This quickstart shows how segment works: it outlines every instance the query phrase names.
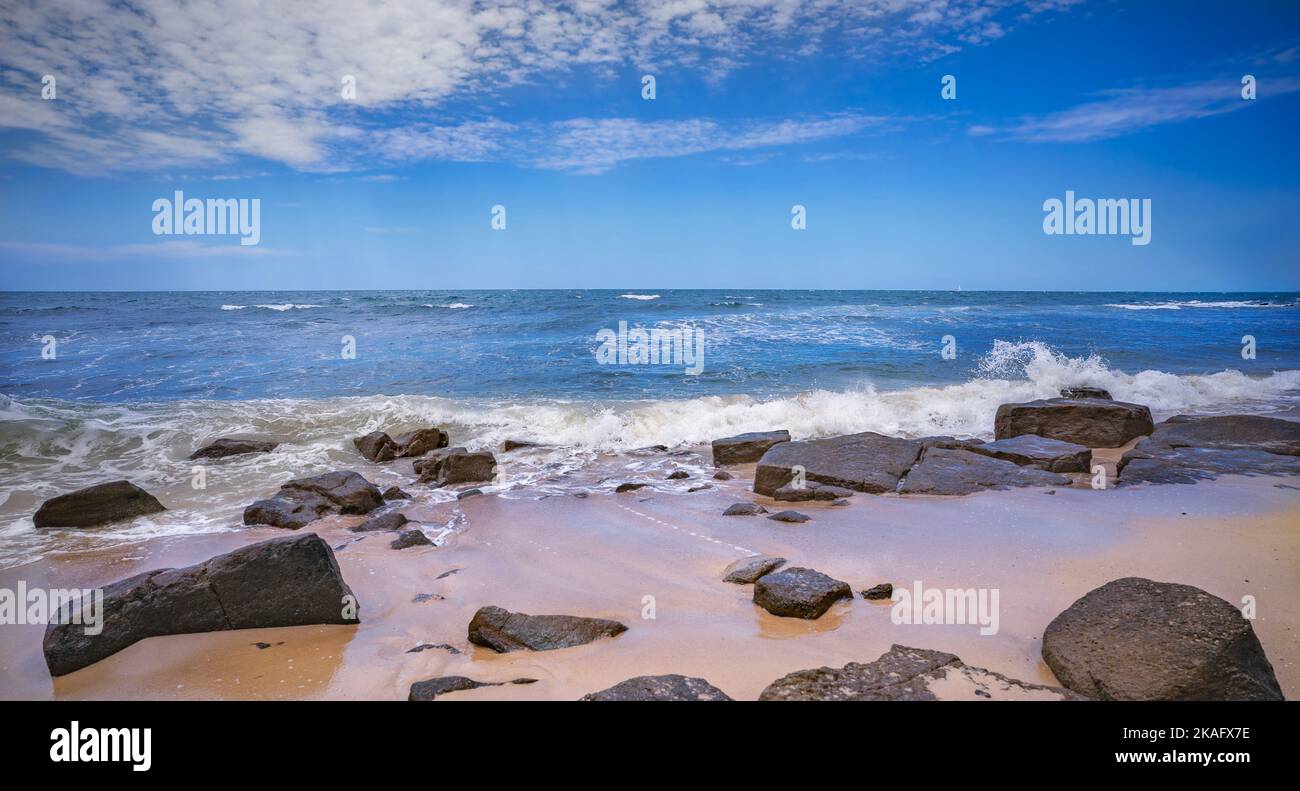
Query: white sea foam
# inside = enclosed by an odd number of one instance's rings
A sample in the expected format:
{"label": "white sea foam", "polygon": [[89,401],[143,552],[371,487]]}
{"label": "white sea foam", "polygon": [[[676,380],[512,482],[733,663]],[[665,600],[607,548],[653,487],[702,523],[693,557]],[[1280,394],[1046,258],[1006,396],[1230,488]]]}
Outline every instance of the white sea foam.
{"label": "white sea foam", "polygon": [[1237,300],[1215,301],[1186,300],[1188,301],[1169,301],[1149,303],[1116,303],[1106,304],[1105,307],[1129,310],[1180,310],[1184,308],[1210,308],[1229,309],[1262,308],[1296,307],[1298,303],[1275,303],[1258,300]]}
{"label": "white sea foam", "polygon": [[[321,305],[313,304],[303,304],[285,303],[283,304],[261,304],[253,305],[252,307],[280,312],[296,309],[309,309],[322,307]],[[241,310],[246,309],[250,306],[227,304],[222,304],[221,310]]]}
{"label": "white sea foam", "polygon": [[646,294],[624,294],[619,296],[624,299],[644,301],[659,299],[661,295],[657,294],[648,295]]}

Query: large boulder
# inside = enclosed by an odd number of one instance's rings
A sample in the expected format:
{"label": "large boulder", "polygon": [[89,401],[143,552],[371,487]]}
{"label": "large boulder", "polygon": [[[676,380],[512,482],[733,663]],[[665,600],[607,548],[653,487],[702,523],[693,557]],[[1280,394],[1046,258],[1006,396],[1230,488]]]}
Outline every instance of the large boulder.
{"label": "large boulder", "polygon": [[964,495],[983,490],[1033,486],[1066,486],[1072,482],[1068,477],[1032,467],[1023,467],[1008,461],[981,455],[970,450],[933,447],[925,450],[919,462],[909,470],[899,489],[903,494]]}
{"label": "large boulder", "polygon": [[992,700],[1004,699],[1063,700],[1084,700],[1083,696],[1064,689],[1019,681],[982,668],[967,666],[955,655],[937,651],[913,648],[896,644],[877,660],[867,663],[850,663],[840,668],[823,667],[795,672],[774,681],[760,694],[759,700],[841,701]]}
{"label": "large boulder", "polygon": [[673,674],[656,676],[642,676],[629,679],[604,690],[585,695],[579,700],[586,701],[731,701],[730,697],[704,679]]}
{"label": "large boulder", "polygon": [[384,431],[375,431],[361,437],[354,438],[353,443],[359,453],[368,460],[374,462],[387,462],[399,457],[422,456],[430,451],[446,447],[449,442],[449,435],[440,429],[432,427],[425,427],[391,437]]}
{"label": "large boulder", "polygon": [[752,584],[761,577],[770,573],[786,563],[786,558],[759,555],[740,559],[728,565],[724,571],[723,581],[738,584]]}
{"label": "large boulder", "polygon": [[430,483],[437,487],[470,482],[490,482],[495,476],[496,461],[494,455],[488,451],[470,452],[462,447],[438,449],[417,460],[412,466],[420,483]]}
{"label": "large boulder", "polygon": [[834,602],[843,599],[853,599],[853,594],[848,584],[811,569],[799,567],[792,567],[784,570],[767,574],[756,579],[752,601],[774,615],[807,619],[816,619],[826,612]]}
{"label": "large boulder", "polygon": [[1088,697],[1118,700],[1281,700],[1283,696],[1272,668],[1248,620],[1232,604],[1195,587],[1132,577],[1112,581],[1090,592],[1057,616],[1048,626],[1043,637],[1042,657],[1063,685]]}
{"label": "large boulder", "polygon": [[302,534],[252,544],[193,566],[149,571],[104,587],[101,629],[90,635],[82,623],[69,623],[73,605],[64,606],[60,623],[51,623],[46,630],[42,647],[52,676],[64,675],[101,660],[145,638],[175,634],[315,624],[357,624],[358,605],[342,576],[331,548],[316,534]]}
{"label": "large boulder", "polygon": [[499,607],[487,606],[479,609],[469,623],[468,634],[470,642],[503,653],[521,649],[536,650],[551,650],[585,644],[601,638],[616,636],[627,630],[627,626],[614,620],[563,615],[531,615],[523,613],[513,613]]}
{"label": "large boulder", "polygon": [[972,445],[967,449],[972,452],[1011,462],[1021,466],[1027,466],[1058,473],[1090,471],[1092,450],[1088,447],[1032,434],[1024,434],[1019,436],[978,445]]}
{"label": "large boulder", "polygon": [[998,408],[995,418],[995,438],[999,440],[1031,434],[1072,443],[1092,448],[1118,448],[1138,437],[1150,434],[1154,427],[1149,407],[1141,405],[1102,399],[1069,399],[1059,398],[1020,403],[1003,404]]}
{"label": "large boulder", "polygon": [[1157,425],[1152,435],[1124,454],[1117,466],[1122,483],[1189,483],[1223,474],[1300,475],[1300,422],[1260,416],[1229,415],[1200,417],[1175,416]]}
{"label": "large boulder", "polygon": [[713,461],[716,466],[757,462],[771,447],[780,443],[789,442],[791,438],[787,429],[767,432],[751,432],[730,437],[713,440],[711,444]]}
{"label": "large boulder", "polygon": [[191,460],[224,458],[229,456],[253,453],[264,453],[272,451],[279,445],[275,442],[229,438],[220,438],[196,451],[188,458]]}
{"label": "large boulder", "polygon": [[114,521],[162,512],[166,510],[156,498],[144,490],[125,480],[121,480],[88,487],[55,497],[42,503],[32,518],[35,528],[70,527],[90,527]]}
{"label": "large boulder", "polygon": [[780,443],[768,450],[759,461],[755,471],[754,492],[770,496],[793,481],[799,468],[803,470],[805,483],[815,483],[875,494],[895,491],[900,480],[920,457],[922,450],[928,447],[965,447],[973,443],[946,437],[933,437],[918,439],[901,439],[870,432],[814,440]]}
{"label": "large boulder", "polygon": [[338,514],[352,515],[368,513],[384,504],[380,490],[358,473],[350,471],[336,471],[322,475],[288,481],[272,498],[255,502],[245,509],[243,520],[245,525],[266,525],[290,529],[298,529],[324,516]]}

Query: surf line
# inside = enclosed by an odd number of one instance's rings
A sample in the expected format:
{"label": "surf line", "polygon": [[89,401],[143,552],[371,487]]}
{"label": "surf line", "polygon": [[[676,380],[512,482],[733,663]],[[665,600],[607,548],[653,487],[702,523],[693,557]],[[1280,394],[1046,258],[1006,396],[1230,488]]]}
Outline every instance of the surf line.
{"label": "surf line", "polygon": [[662,526],[671,528],[697,538],[744,553],[750,556],[759,556],[759,552],[737,545],[731,545],[707,535],[686,529],[623,505],[617,504],[619,508]]}

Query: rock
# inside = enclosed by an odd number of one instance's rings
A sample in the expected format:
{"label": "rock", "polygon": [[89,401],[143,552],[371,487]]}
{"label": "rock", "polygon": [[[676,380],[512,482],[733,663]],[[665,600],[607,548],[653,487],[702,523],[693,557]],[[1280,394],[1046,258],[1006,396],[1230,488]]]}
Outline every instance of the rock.
{"label": "rock", "polygon": [[431,451],[446,447],[449,443],[449,435],[440,429],[431,426],[400,434],[392,439],[398,457],[409,457],[422,456]]}
{"label": "rock", "polygon": [[876,494],[896,491],[899,481],[919,458],[926,447],[966,447],[973,442],[944,437],[905,440],[870,432],[816,440],[782,443],[774,446],[763,455],[756,468],[753,491],[770,496],[794,479],[796,466],[804,469],[806,483],[816,483]]}
{"label": "rock", "polygon": [[912,648],[896,644],[886,653],[871,663],[850,663],[840,668],[825,667],[794,672],[775,681],[760,694],[759,700],[802,700],[807,701],[852,700],[856,701],[1037,699],[1042,700],[1085,700],[1082,696],[1065,689],[1024,682],[982,668],[967,666],[955,655],[937,651]]}
{"label": "rock", "polygon": [[1091,399],[1114,400],[1108,390],[1098,387],[1092,387],[1082,386],[1080,387],[1063,388],[1059,391],[1062,398],[1069,399]]}
{"label": "rock", "polygon": [[873,600],[892,599],[893,586],[892,583],[881,583],[863,591],[861,595],[866,599]]}
{"label": "rock", "polygon": [[842,507],[847,506],[851,503],[848,499],[841,498],[831,501],[831,506]]}
{"label": "rock", "polygon": [[841,599],[852,599],[853,595],[849,585],[814,570],[800,567],[793,567],[759,577],[755,583],[752,601],[774,615],[807,619],[816,619],[826,612],[833,603]]}
{"label": "rock", "polygon": [[850,497],[854,494],[852,490],[808,480],[803,486],[796,488],[793,482],[785,484],[774,491],[772,497],[778,501],[799,502],[816,500],[821,501],[831,501]]}
{"label": "rock", "polygon": [[668,451],[668,446],[660,444],[648,446],[631,450],[627,454],[641,456],[654,455]]}
{"label": "rock", "polygon": [[671,480],[675,480],[686,479],[690,477],[689,473],[683,470],[676,470],[666,476],[666,479]]}
{"label": "rock", "polygon": [[389,512],[370,519],[362,524],[349,528],[350,531],[355,532],[394,531],[399,529],[410,521],[404,514],[397,512]]}
{"label": "rock", "polygon": [[696,486],[690,487],[687,491],[687,493],[692,493],[709,490],[712,488],[710,484],[701,484]]}
{"label": "rock", "polygon": [[54,497],[42,503],[33,516],[33,523],[36,528],[67,527],[90,527],[114,521],[162,512],[166,510],[156,498],[144,490],[125,480],[121,480],[88,487]]}
{"label": "rock", "polygon": [[1300,475],[1300,423],[1276,418],[1235,415],[1206,417],[1176,416],[1157,425],[1153,433],[1124,454],[1116,466],[1124,483],[1190,483],[1224,474]]}
{"label": "rock", "polygon": [[457,493],[457,499],[460,500],[483,494],[482,488],[470,488]]}
{"label": "rock", "polygon": [[987,489],[1001,489],[1030,486],[1065,486],[1071,483],[1070,479],[1062,475],[1030,467],[1021,467],[1011,462],[978,454],[970,450],[933,447],[925,450],[919,462],[908,472],[898,491],[905,494],[964,495]]}
{"label": "rock", "polygon": [[51,623],[45,631],[43,649],[51,675],[60,676],[97,662],[143,639],[166,635],[240,629],[323,624],[357,624],[357,604],[328,545],[316,534],[302,534],[255,543],[189,567],[152,570],[104,587],[102,631],[87,635],[83,624]]}
{"label": "rock", "polygon": [[507,682],[480,682],[461,676],[445,676],[414,683],[410,688],[407,701],[431,701],[440,695],[460,691],[492,686],[501,686],[507,684],[527,684],[536,683],[537,679],[525,678],[520,678]]}
{"label": "rock", "polygon": [[479,608],[468,626],[469,642],[503,653],[521,649],[536,650],[551,650],[585,644],[601,638],[617,636],[628,629],[626,625],[612,620],[562,615],[533,615],[511,612],[495,606]]}
{"label": "rock", "polygon": [[245,525],[267,525],[290,529],[298,529],[324,516],[334,514],[354,515],[367,513],[383,505],[383,498],[378,488],[355,471],[337,471],[314,477],[290,480],[272,498],[255,502],[245,509],[243,519]]}
{"label": "rock", "polygon": [[432,484],[437,487],[463,483],[492,481],[495,475],[496,460],[492,453],[485,451],[470,452],[462,447],[435,450],[414,463],[413,468],[419,475],[419,482]]}
{"label": "rock", "polygon": [[730,437],[713,440],[711,444],[714,466],[757,462],[771,447],[780,443],[789,442],[791,438],[787,429],[767,432],[751,432]]}
{"label": "rock", "polygon": [[998,408],[995,419],[995,436],[999,440],[1030,434],[1093,448],[1118,448],[1138,437],[1151,434],[1154,427],[1150,411],[1146,406],[1102,399],[1047,399],[1023,403],[1003,404]]}
{"label": "rock", "polygon": [[510,439],[505,439],[500,446],[502,452],[508,452],[519,449],[538,447],[537,443],[526,441]]}
{"label": "rock", "polygon": [[189,460],[195,460],[208,458],[216,459],[251,453],[265,453],[273,450],[280,444],[275,442],[227,438],[220,438],[192,453]]}
{"label": "rock", "polygon": [[411,495],[395,485],[389,487],[382,492],[382,496],[385,501],[390,501],[402,499],[410,499]]}
{"label": "rock", "polygon": [[353,439],[354,446],[362,456],[369,461],[379,463],[393,460],[396,456],[397,448],[387,433],[380,431],[376,431]]}
{"label": "rock", "polygon": [[629,679],[604,690],[585,695],[579,700],[586,701],[728,701],[733,700],[720,690],[708,683],[705,679],[672,674],[656,676],[641,676]]}
{"label": "rock", "polygon": [[418,528],[412,528],[414,529],[404,530],[390,543],[390,548],[399,550],[415,546],[432,545],[433,542]]}
{"label": "rock", "polygon": [[971,445],[967,451],[1011,462],[1020,466],[1028,466],[1057,473],[1090,472],[1092,452],[1090,448],[1080,445],[1030,434],[1022,435],[979,445]]}
{"label": "rock", "polygon": [[618,485],[615,490],[616,493],[624,493],[639,490],[648,484],[642,483],[633,483],[629,482]]}
{"label": "rock", "polygon": [[767,513],[767,509],[760,505],[754,503],[740,502],[728,507],[723,513],[723,515],[731,516],[740,515],[749,516]]}
{"label": "rock", "polygon": [[434,650],[436,649],[448,651],[451,655],[458,655],[462,653],[458,648],[446,643],[433,644],[421,643],[411,649],[407,649],[406,653],[420,653],[426,650]]}
{"label": "rock", "polygon": [[423,603],[429,601],[440,601],[446,598],[438,594],[426,593],[418,593],[412,598],[412,603]]}
{"label": "rock", "polygon": [[1114,700],[1283,700],[1283,696],[1271,666],[1249,622],[1233,604],[1192,586],[1129,577],[1115,580],[1089,592],[1056,617],[1044,631],[1042,657],[1065,687],[1090,697]]}
{"label": "rock", "polygon": [[713,479],[723,481],[732,480],[734,476],[730,473],[724,470],[720,470],[713,475]]}
{"label": "rock", "polygon": [[811,520],[809,516],[796,511],[790,510],[786,510],[768,516],[769,519],[787,523],[803,523]]}
{"label": "rock", "polygon": [[751,584],[761,577],[775,570],[786,563],[786,558],[763,556],[754,556],[738,560],[728,565],[724,572],[723,581],[736,584]]}

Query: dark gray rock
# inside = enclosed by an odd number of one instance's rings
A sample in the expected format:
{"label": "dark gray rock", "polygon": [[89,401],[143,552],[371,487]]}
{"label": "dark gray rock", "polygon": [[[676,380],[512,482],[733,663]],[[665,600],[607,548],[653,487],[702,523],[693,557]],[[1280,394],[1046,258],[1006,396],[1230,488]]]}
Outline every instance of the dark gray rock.
{"label": "dark gray rock", "polygon": [[1109,391],[1103,388],[1097,387],[1080,386],[1080,387],[1063,388],[1059,391],[1062,398],[1069,399],[1090,399],[1113,400]]}
{"label": "dark gray rock", "polygon": [[656,676],[642,676],[629,679],[604,690],[582,696],[581,701],[728,701],[733,700],[704,679],[672,674]]}
{"label": "dark gray rock", "polygon": [[712,477],[716,480],[725,481],[732,480],[734,476],[730,473],[724,470],[718,470]]}
{"label": "dark gray rock", "polygon": [[406,653],[420,653],[427,650],[444,650],[453,655],[458,655],[462,653],[458,648],[446,643],[432,644],[422,643],[406,651]]}
{"label": "dark gray rock", "polygon": [[709,490],[713,487],[706,483],[707,484],[702,484],[691,487],[686,491],[689,493],[694,493],[696,492]]}
{"label": "dark gray rock", "polygon": [[802,513],[791,510],[786,510],[768,516],[769,519],[786,523],[802,523],[810,521],[810,517]]}
{"label": "dark gray rock", "polygon": [[457,499],[460,500],[483,494],[482,489],[476,488],[472,488],[464,490],[457,493]]}
{"label": "dark gray rock", "polygon": [[492,453],[485,451],[470,452],[462,447],[435,450],[414,463],[413,469],[419,476],[419,482],[432,484],[437,487],[464,483],[492,481],[495,475],[496,460]]}
{"label": "dark gray rock", "polygon": [[396,531],[411,521],[404,514],[397,512],[389,512],[370,519],[359,525],[349,528],[350,531],[355,532]]}
{"label": "dark gray rock", "polygon": [[642,483],[637,483],[627,482],[617,486],[615,490],[616,493],[623,493],[635,491],[641,489],[648,484]]}
{"label": "dark gray rock", "polygon": [[831,506],[842,507],[850,505],[850,501],[844,498],[840,498],[831,501]]}
{"label": "dark gray rock", "polygon": [[519,449],[539,447],[537,443],[526,441],[510,439],[505,439],[500,446],[502,452],[508,452]]}
{"label": "dark gray rock", "polygon": [[1283,700],[1283,696],[1271,666],[1248,620],[1230,603],[1192,586],[1129,577],[1110,582],[1086,594],[1055,618],[1044,631],[1042,657],[1064,686],[1089,697],[1113,700]]}
{"label": "dark gray rock", "polygon": [[383,505],[383,498],[378,488],[354,471],[337,471],[322,475],[288,481],[272,498],[255,502],[245,509],[243,519],[245,525],[267,525],[290,529],[298,529],[324,516],[338,514],[350,515],[365,514]]}
{"label": "dark gray rock", "polygon": [[745,502],[739,502],[728,507],[722,515],[733,516],[739,515],[750,516],[767,513],[767,509],[758,504]]}
{"label": "dark gray rock", "polygon": [[1092,452],[1090,448],[1080,445],[1030,434],[1020,436],[972,446],[967,449],[971,452],[1011,462],[1020,466],[1028,466],[1057,473],[1080,472],[1090,472]]}
{"label": "dark gray rock", "polygon": [[730,437],[713,440],[711,444],[713,460],[715,466],[756,462],[772,447],[780,443],[789,442],[791,438],[787,429],[767,432],[751,432]]}
{"label": "dark gray rock", "polygon": [[983,490],[1033,486],[1065,486],[1071,483],[1070,479],[1062,475],[1030,467],[1021,467],[1011,462],[977,454],[969,450],[933,447],[925,450],[919,462],[908,472],[899,489],[903,494],[964,495]]}
{"label": "dark gray rock", "polygon": [[850,663],[840,668],[825,667],[794,672],[775,681],[760,694],[759,700],[846,701],[988,700],[1005,699],[1082,700],[1086,698],[1065,689],[1024,682],[982,668],[967,666],[955,655],[937,651],[912,648],[896,644],[886,653],[871,663]]}
{"label": "dark gray rock", "polygon": [[503,653],[521,649],[536,650],[551,650],[585,644],[601,638],[614,637],[627,630],[627,625],[612,620],[562,615],[531,615],[523,613],[513,613],[499,607],[487,606],[479,609],[469,624],[468,635],[470,642]]}
{"label": "dark gray rock", "polygon": [[753,602],[774,615],[807,619],[816,619],[826,612],[834,602],[843,599],[852,599],[853,595],[848,584],[811,569],[799,567],[792,567],[759,577],[755,582]]}
{"label": "dark gray rock", "polygon": [[279,445],[275,442],[228,438],[220,438],[196,451],[189,457],[190,460],[207,459],[218,459],[230,456],[252,453],[264,453],[272,451]]}
{"label": "dark gray rock", "polygon": [[376,431],[353,440],[354,445],[364,458],[373,462],[387,462],[399,457],[421,456],[431,451],[446,447],[449,441],[448,434],[437,428],[425,427],[390,437],[386,432]]}
{"label": "dark gray rock", "polygon": [[928,447],[966,447],[973,442],[949,437],[933,437],[909,440],[890,437],[871,432],[814,440],[776,444],[759,461],[755,471],[754,492],[770,496],[795,479],[796,467],[803,467],[806,483],[816,483],[876,494],[896,491],[899,481],[918,460],[923,450]]}
{"label": "dark gray rock", "polygon": [[675,470],[666,476],[666,479],[671,480],[678,480],[691,478],[690,477],[689,473],[683,470]]}
{"label": "dark gray rock", "polygon": [[239,629],[322,624],[357,624],[357,606],[328,545],[315,534],[302,534],[255,543],[190,567],[152,570],[104,587],[102,631],[95,635],[86,634],[83,624],[51,623],[45,631],[43,650],[51,675],[60,676],[97,662],[143,639],[165,635]]}
{"label": "dark gray rock", "polygon": [[763,556],[754,556],[738,560],[728,565],[724,572],[723,581],[736,584],[751,584],[761,577],[775,570],[786,563],[786,558]]}
{"label": "dark gray rock", "polygon": [[863,598],[870,600],[883,600],[892,598],[893,587],[892,583],[880,583],[866,590],[862,591]]}
{"label": "dark gray rock", "polygon": [[354,446],[362,456],[369,461],[378,463],[390,461],[396,458],[397,447],[387,433],[380,431],[376,431],[353,439]]}
{"label": "dark gray rock", "polygon": [[431,545],[433,543],[420,529],[411,529],[402,531],[390,544],[390,548],[399,550],[416,546]]}
{"label": "dark gray rock", "polygon": [[819,483],[815,481],[808,481],[802,486],[796,487],[794,482],[783,485],[773,492],[772,496],[775,500],[789,502],[822,501],[831,501],[851,497],[855,491],[845,488]]}
{"label": "dark gray rock", "polygon": [[1158,424],[1153,433],[1124,454],[1117,466],[1122,483],[1191,483],[1225,474],[1266,475],[1300,475],[1300,423],[1270,417],[1231,415],[1199,417],[1177,416]]}
{"label": "dark gray rock", "polygon": [[493,686],[502,686],[508,684],[529,684],[536,683],[537,679],[525,678],[520,678],[507,682],[480,682],[461,676],[445,676],[414,683],[410,688],[408,695],[408,701],[431,701],[442,695],[454,692]]}
{"label": "dark gray rock", "polygon": [[33,516],[33,523],[36,528],[71,527],[90,527],[114,521],[162,512],[166,510],[155,497],[128,481],[120,480],[84,488],[49,499],[40,506]]}
{"label": "dark gray rock", "polygon": [[1093,448],[1118,448],[1138,437],[1150,434],[1154,427],[1149,408],[1142,405],[1099,399],[1046,399],[1024,403],[1003,404],[998,408],[995,418],[995,436],[999,440],[1031,434]]}
{"label": "dark gray rock", "polygon": [[391,501],[405,499],[410,499],[411,495],[395,485],[389,487],[382,492],[382,496],[385,501]]}

